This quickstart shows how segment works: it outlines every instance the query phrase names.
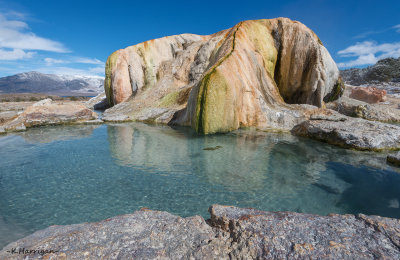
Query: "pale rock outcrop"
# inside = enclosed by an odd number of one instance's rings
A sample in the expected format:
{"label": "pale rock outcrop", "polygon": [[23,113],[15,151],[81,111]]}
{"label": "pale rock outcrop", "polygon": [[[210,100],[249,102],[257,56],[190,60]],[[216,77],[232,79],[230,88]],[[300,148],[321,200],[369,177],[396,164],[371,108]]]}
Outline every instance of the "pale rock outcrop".
{"label": "pale rock outcrop", "polygon": [[[95,223],[88,223],[63,226],[52,226],[7,245],[0,253],[1,259],[61,259],[320,259],[324,258],[331,259],[398,259],[400,255],[400,221],[396,219],[362,215],[344,215],[332,214],[325,216],[287,212],[267,212],[254,209],[247,209],[228,206],[213,205],[209,210],[211,217],[207,222],[200,216],[183,218],[164,212],[145,209],[130,214],[118,216]],[[18,254],[19,250],[37,250],[39,251]]]}
{"label": "pale rock outcrop", "polygon": [[189,34],[166,37],[149,41],[114,52],[108,59],[106,65],[105,92],[109,103],[115,106],[105,111],[103,119],[107,121],[128,121],[133,120],[148,121],[190,126],[200,133],[208,133],[225,132],[251,126],[261,129],[274,128],[288,130],[305,120],[309,109],[316,109],[309,105],[321,107],[328,101],[338,98],[344,90],[337,67],[328,52],[314,33],[301,23],[284,18],[267,20],[244,21],[227,30],[208,36],[201,36]]}
{"label": "pale rock outcrop", "polygon": [[48,98],[46,99],[44,99],[37,102],[32,105],[32,106],[36,106],[34,107],[38,106],[51,105],[52,103],[52,99]]}
{"label": "pale rock outcrop", "polygon": [[22,131],[29,127],[48,125],[52,125],[74,123],[80,123],[96,119],[98,115],[79,102],[54,102],[50,99],[46,99],[38,102],[26,108],[23,112],[18,114],[13,120],[0,124],[0,128],[5,132],[16,131]]}
{"label": "pale rock outcrop", "polygon": [[108,101],[104,92],[97,95],[97,96],[92,98],[86,102],[85,103],[86,107],[93,110],[103,110],[110,107],[109,106]]}

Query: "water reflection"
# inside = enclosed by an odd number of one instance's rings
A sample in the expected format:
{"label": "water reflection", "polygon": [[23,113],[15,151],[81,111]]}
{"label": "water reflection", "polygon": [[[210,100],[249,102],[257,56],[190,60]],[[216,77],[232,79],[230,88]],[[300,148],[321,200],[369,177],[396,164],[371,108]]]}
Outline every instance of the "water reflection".
{"label": "water reflection", "polygon": [[71,140],[90,137],[93,132],[93,130],[99,127],[101,125],[69,125],[65,126],[50,126],[31,128],[27,131],[21,132],[17,134],[22,137],[26,142],[31,144],[44,143],[50,143],[56,141],[67,140]]}
{"label": "water reflection", "polygon": [[[387,169],[384,154],[345,150],[316,142],[295,137],[289,134],[281,133],[269,133],[241,130],[227,135],[198,136],[189,129],[172,129],[168,127],[157,127],[136,123],[134,124],[108,125],[108,137],[111,153],[117,164],[134,168],[146,168],[173,174],[195,174],[211,185],[219,184],[232,191],[239,192],[254,192],[258,190],[263,190],[271,194],[289,195],[306,188],[311,184],[315,187],[329,193],[340,194],[348,185],[344,182],[334,183],[331,177],[327,177],[332,169],[327,169],[326,163],[337,162],[359,166],[365,165],[380,169]],[[324,178],[320,178],[321,173],[325,173]]]}

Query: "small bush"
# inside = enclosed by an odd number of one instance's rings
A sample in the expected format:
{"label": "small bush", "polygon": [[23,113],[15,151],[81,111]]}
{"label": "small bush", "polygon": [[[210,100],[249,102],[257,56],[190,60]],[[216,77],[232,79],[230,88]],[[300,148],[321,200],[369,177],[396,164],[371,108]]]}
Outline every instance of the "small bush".
{"label": "small bush", "polygon": [[80,100],[78,97],[74,96],[73,96],[69,98],[71,101],[76,101]]}

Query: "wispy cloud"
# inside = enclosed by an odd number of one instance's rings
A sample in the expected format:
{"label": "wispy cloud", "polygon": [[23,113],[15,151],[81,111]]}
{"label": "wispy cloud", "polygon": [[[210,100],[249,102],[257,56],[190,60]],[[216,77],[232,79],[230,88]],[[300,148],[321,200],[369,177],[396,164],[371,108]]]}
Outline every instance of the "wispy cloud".
{"label": "wispy cloud", "polygon": [[400,56],[400,42],[378,44],[374,42],[370,41],[366,41],[358,43],[338,52],[339,57],[356,57],[355,59],[345,62],[339,63],[338,66],[342,68],[358,66],[369,65],[375,64],[379,60],[385,58],[392,57],[396,58]]}
{"label": "wispy cloud", "polygon": [[356,39],[360,39],[365,38],[372,35],[384,33],[388,31],[393,28],[391,28],[387,29],[378,31],[368,31],[357,35],[352,38]]}
{"label": "wispy cloud", "polygon": [[384,29],[380,30],[373,30],[362,33],[359,34],[353,37],[355,39],[360,39],[365,38],[369,36],[379,34],[386,33],[393,30],[393,29],[397,31],[396,32],[400,33],[400,24]]}
{"label": "wispy cloud", "polygon": [[38,71],[44,73],[62,75],[73,75],[90,76],[94,76],[103,77],[104,73],[104,67],[99,66],[99,67],[92,68],[88,69],[82,69],[74,68],[63,66],[54,66],[50,67],[36,68],[35,71]]}
{"label": "wispy cloud", "polygon": [[24,50],[18,49],[8,50],[0,48],[0,60],[14,60],[27,59],[32,58],[33,55],[37,53],[35,52],[25,52]]}
{"label": "wispy cloud", "polygon": [[57,64],[66,63],[66,61],[65,60],[50,58],[45,58],[44,61],[45,61],[47,65],[52,66],[50,65]]}
{"label": "wispy cloud", "polygon": [[70,56],[68,56],[63,59],[58,59],[50,58],[48,57],[44,59],[46,65],[51,66],[55,64],[83,64],[100,65],[104,66],[105,64],[104,62],[99,60],[99,59],[94,58],[78,57]]}
{"label": "wispy cloud", "polygon": [[70,52],[62,43],[41,37],[38,36],[31,31],[27,23],[23,21],[24,15],[17,12],[8,12],[6,13],[0,13],[0,51],[3,55],[0,55],[0,60],[11,60],[31,58],[36,53],[32,52],[28,52],[31,50],[55,52],[60,53]]}
{"label": "wispy cloud", "polygon": [[98,65],[102,65],[105,63],[95,58],[94,59],[90,58],[80,57],[75,57],[73,60],[73,62],[77,63],[90,64]]}

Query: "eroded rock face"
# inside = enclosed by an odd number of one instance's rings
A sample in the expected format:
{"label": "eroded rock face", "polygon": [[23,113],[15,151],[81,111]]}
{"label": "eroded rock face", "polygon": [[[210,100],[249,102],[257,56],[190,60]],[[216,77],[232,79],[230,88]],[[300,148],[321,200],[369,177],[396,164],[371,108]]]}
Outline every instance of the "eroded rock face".
{"label": "eroded rock face", "polygon": [[42,255],[31,253],[29,259],[165,259],[302,259],[306,258],[351,259],[398,259],[400,255],[400,221],[396,219],[361,215],[337,215],[321,216],[288,212],[266,212],[253,209],[243,209],[235,207],[214,205],[209,210],[211,217],[207,222],[200,216],[183,218],[172,215],[166,212],[143,210],[94,223],[88,223],[65,226],[52,226],[12,243],[6,246],[0,253],[0,259],[19,259],[27,255],[10,254],[11,249],[53,250],[57,252]]}
{"label": "eroded rock face", "polygon": [[374,88],[375,87],[356,87],[352,89],[352,91],[350,97],[351,98],[366,102],[366,103],[375,104],[381,102],[386,101],[386,90]]}
{"label": "eroded rock face", "polygon": [[[338,98],[343,91],[343,85],[339,79],[339,72],[336,65],[316,35],[301,23],[284,18],[279,19],[247,21],[239,23],[230,29],[206,36],[188,34],[166,37],[149,41],[114,52],[107,60],[106,71],[105,90],[109,103],[116,106],[105,112],[104,119],[109,121],[132,120],[151,121],[190,126],[200,133],[227,132],[241,127],[254,126],[261,129],[276,128],[289,130],[304,119],[304,114],[310,107],[289,104],[306,104],[321,107],[325,102]],[[122,106],[123,102],[130,104]]]}

